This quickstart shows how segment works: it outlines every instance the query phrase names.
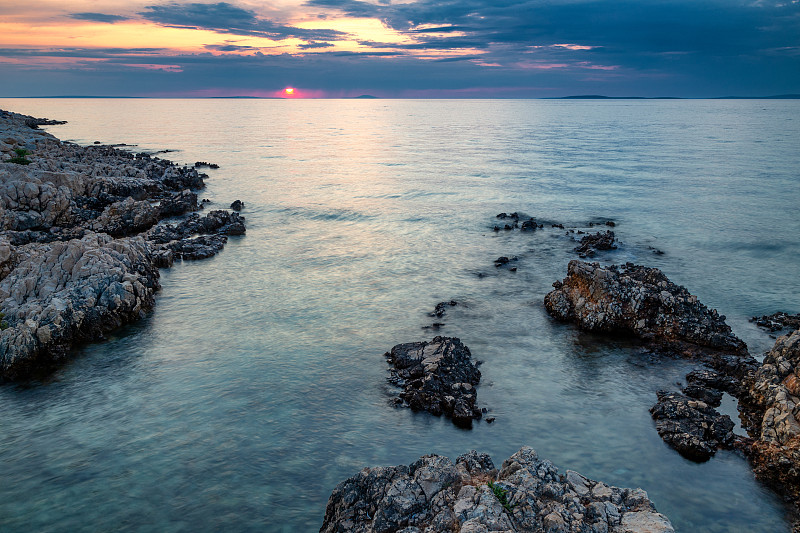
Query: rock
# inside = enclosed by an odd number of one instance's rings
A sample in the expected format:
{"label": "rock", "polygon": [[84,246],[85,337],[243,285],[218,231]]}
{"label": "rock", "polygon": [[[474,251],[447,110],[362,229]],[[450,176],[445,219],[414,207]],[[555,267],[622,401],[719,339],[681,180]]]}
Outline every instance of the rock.
{"label": "rock", "polygon": [[231,203],[230,208],[231,209],[238,212],[242,210],[243,209],[245,204],[241,201],[239,200],[235,200],[235,201]]}
{"label": "rock", "polygon": [[428,316],[439,318],[442,318],[446,313],[447,307],[453,307],[459,304],[454,299],[449,301],[441,302],[436,305],[434,311],[428,314]]}
{"label": "rock", "polygon": [[188,189],[175,194],[168,198],[161,201],[159,208],[159,217],[164,218],[178,216],[190,212],[198,210],[198,195]]}
{"label": "rock", "polygon": [[227,242],[227,236],[223,235],[203,235],[195,237],[183,239],[167,244],[166,248],[173,252],[173,257],[188,260],[193,260],[209,258],[219,253]]}
{"label": "rock", "polygon": [[580,239],[580,245],[573,249],[582,257],[586,257],[593,256],[596,250],[610,250],[617,249],[615,235],[613,231],[608,230],[607,232],[586,235]]}
{"label": "rock", "polygon": [[403,389],[399,396],[411,409],[427,411],[438,416],[443,414],[451,418],[455,424],[464,427],[471,427],[472,419],[480,419],[482,415],[480,409],[476,407],[477,392],[475,386],[479,383],[481,374],[471,360],[471,352],[459,339],[436,336],[431,342],[417,342],[396,345],[385,355],[391,366],[389,381]]}
{"label": "rock", "polygon": [[366,533],[400,531],[434,533],[452,531],[461,533],[499,531],[512,532],[546,532],[669,533],[674,531],[668,519],[657,512],[644,490],[613,487],[589,479],[569,470],[565,477],[548,461],[539,459],[534,449],[524,447],[505,461],[498,473],[488,455],[473,451],[458,458],[455,464],[444,456],[428,455],[408,466],[366,468],[338,485],[331,493],[320,533],[347,532]]}
{"label": "rock", "polygon": [[727,415],[722,415],[706,403],[675,392],[659,391],[657,404],[649,410],[656,421],[656,429],[663,440],[686,458],[699,462],[708,460],[720,447],[725,448],[731,447],[735,438],[733,433],[734,423]]}
{"label": "rock", "polygon": [[82,239],[26,247],[20,251],[17,265],[0,283],[0,301],[9,327],[0,332],[0,378],[18,379],[50,370],[58,361],[64,358],[70,345],[75,341],[101,339],[103,334],[127,322],[141,318],[154,304],[154,293],[159,287],[157,269],[152,266],[146,241],[140,237],[116,240],[105,234],[89,234]]}
{"label": "rock", "polygon": [[749,321],[754,322],[759,326],[773,332],[788,329],[794,330],[800,328],[800,314],[790,315],[783,312],[778,312],[771,315],[766,315],[759,317],[754,316]]}
{"label": "rock", "polygon": [[[136,154],[101,145],[82,146],[61,141],[36,126],[54,122],[0,110],[0,310],[8,327],[0,331],[0,379],[22,379],[48,371],[66,358],[73,343],[101,339],[107,331],[142,317],[154,304],[153,294],[158,288],[158,268],[171,266],[175,258],[203,258],[218,252],[229,236],[245,233],[244,218],[224,211],[213,211],[205,217],[194,216],[176,226],[155,226],[161,218],[178,215],[197,209],[197,196],[191,189],[203,188],[203,173],[142,153]],[[30,163],[26,166],[6,162],[21,148],[29,152]]]}
{"label": "rock", "polygon": [[774,346],[766,355],[760,367],[756,372],[747,395],[743,400],[747,410],[760,414],[758,440],[783,446],[800,435],[800,328],[789,335],[779,337]]}
{"label": "rock", "polygon": [[218,164],[210,163],[203,161],[197,161],[199,162],[195,162],[193,166],[196,168],[202,168],[204,167],[212,169],[218,169],[219,165]]}
{"label": "rock", "polygon": [[792,517],[795,531],[800,530],[800,328],[790,334],[779,337],[774,346],[766,355],[759,369],[755,372],[746,395],[740,397],[740,410],[749,424],[748,431],[755,438],[748,451],[756,477],[774,488],[793,504]]}
{"label": "rock", "polygon": [[123,201],[109,205],[103,212],[90,226],[93,231],[105,233],[117,237],[140,233],[150,228],[158,222],[159,216],[159,209],[153,206],[147,201],[135,201],[129,197]]}
{"label": "rock", "polygon": [[755,360],[749,356],[745,343],[734,335],[722,316],[702,304],[683,287],[672,283],[660,270],[628,263],[622,266],[602,267],[598,264],[574,260],[569,262],[567,278],[554,284],[555,289],[545,296],[545,308],[556,319],[573,322],[583,330],[638,336],[662,350],[672,350],[682,355],[701,357],[717,369],[724,369],[728,375],[743,374],[755,365]]}
{"label": "rock", "polygon": [[510,258],[505,256],[501,256],[494,260],[494,263],[496,267],[500,267],[508,264],[511,262],[517,261],[518,259],[519,258],[515,257]]}

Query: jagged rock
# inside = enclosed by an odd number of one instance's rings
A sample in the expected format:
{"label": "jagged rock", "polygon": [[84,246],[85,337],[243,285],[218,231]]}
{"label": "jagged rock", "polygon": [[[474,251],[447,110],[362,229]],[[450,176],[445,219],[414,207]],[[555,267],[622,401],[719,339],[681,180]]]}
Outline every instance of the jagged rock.
{"label": "jagged rock", "polygon": [[231,203],[230,208],[235,211],[240,211],[244,208],[244,204],[243,202],[239,200],[235,200],[235,201]]}
{"label": "jagged rock", "polygon": [[202,168],[204,167],[212,169],[218,169],[219,165],[218,164],[210,163],[203,161],[199,161],[194,163],[194,167],[197,168]]}
{"label": "jagged rock", "polygon": [[463,427],[470,427],[473,419],[480,419],[482,415],[481,410],[475,406],[477,394],[475,387],[479,382],[481,374],[471,360],[471,352],[459,339],[436,336],[431,342],[419,342],[400,344],[393,347],[391,351],[385,354],[388,362],[392,365],[389,381],[403,389],[398,398],[414,410],[424,410],[438,416],[444,414],[452,418],[454,423]]}
{"label": "jagged rock", "polygon": [[727,415],[722,415],[703,401],[697,400],[676,392],[658,391],[658,404],[649,409],[656,422],[656,429],[663,440],[686,458],[700,462],[708,460],[721,447],[726,448],[731,446],[735,438],[733,433],[734,423]]}
{"label": "jagged rock", "polygon": [[159,288],[157,270],[150,264],[148,244],[140,237],[116,240],[105,234],[89,234],[81,240],[31,245],[17,250],[19,256],[15,267],[0,283],[0,305],[10,327],[0,332],[0,376],[12,379],[47,369],[64,356],[69,346],[75,341],[101,338],[103,333],[142,316],[154,303],[153,293]]}
{"label": "jagged rock", "polygon": [[593,234],[586,235],[580,239],[580,245],[574,248],[574,252],[578,252],[581,258],[593,256],[597,250],[610,250],[617,249],[615,235],[613,231],[608,230],[604,233],[600,232]]}
{"label": "jagged rock", "polygon": [[779,337],[774,346],[766,355],[760,367],[755,374],[749,393],[745,399],[748,409],[762,413],[758,438],[765,442],[783,446],[800,435],[800,328],[789,335]]}
{"label": "jagged rock", "polygon": [[[219,251],[229,235],[245,233],[244,218],[220,210],[202,218],[196,216],[183,226],[177,240],[153,241],[149,236],[163,234],[163,230],[150,229],[163,217],[177,215],[197,208],[197,195],[189,189],[203,188],[203,173],[144,153],[135,154],[104,145],[82,146],[62,141],[33,126],[56,123],[0,110],[0,311],[9,327],[0,331],[0,379],[19,379],[49,369],[66,356],[73,342],[102,338],[104,332],[142,316],[154,303],[153,294],[158,288],[158,267],[170,267],[175,257],[205,258]],[[27,151],[30,163],[24,166],[7,162],[19,148]],[[117,238],[148,230],[148,241],[140,237]]]}
{"label": "jagged rock", "polygon": [[793,504],[792,516],[794,531],[800,531],[800,328],[791,333],[778,338],[774,346],[765,356],[763,362],[750,381],[748,391],[740,397],[740,412],[749,423],[748,431],[755,439],[748,451],[756,477],[774,488]]}
{"label": "jagged rock", "polygon": [[754,322],[759,326],[773,332],[788,329],[794,330],[800,328],[800,314],[790,315],[783,312],[778,312],[771,315],[766,315],[759,317],[752,317],[749,321]]}
{"label": "jagged rock", "polygon": [[173,257],[189,260],[205,259],[214,256],[222,250],[227,241],[227,236],[223,235],[203,235],[198,237],[183,239],[167,244],[166,247],[173,252]]}
{"label": "jagged rock", "polygon": [[568,471],[562,476],[548,460],[540,460],[533,449],[524,447],[505,461],[498,473],[488,455],[473,451],[459,457],[455,463],[443,456],[427,455],[408,466],[367,468],[336,486],[329,499],[320,533],[372,533],[393,531],[431,533],[450,531],[461,533],[497,531],[520,532],[670,533],[674,531],[668,519],[657,512],[644,490],[619,488],[585,478],[576,472]]}
{"label": "jagged rock", "polygon": [[574,260],[569,262],[567,278],[554,284],[555,289],[545,296],[545,307],[552,316],[560,320],[575,322],[583,330],[632,335],[645,339],[663,348],[671,348],[680,353],[708,358],[714,368],[725,368],[731,372],[743,364],[748,370],[756,362],[748,355],[745,343],[734,335],[722,316],[702,304],[683,287],[672,283],[660,270],[628,263],[622,266],[602,267],[598,264]]}
{"label": "jagged rock", "polygon": [[123,201],[112,204],[106,208],[100,216],[95,219],[91,226],[92,231],[103,232],[116,237],[140,233],[147,230],[157,223],[159,219],[159,208],[153,206],[147,201],[135,201],[129,197]]}
{"label": "jagged rock", "polygon": [[172,217],[182,215],[189,212],[198,210],[198,198],[197,194],[187,189],[161,201],[158,209],[160,218]]}

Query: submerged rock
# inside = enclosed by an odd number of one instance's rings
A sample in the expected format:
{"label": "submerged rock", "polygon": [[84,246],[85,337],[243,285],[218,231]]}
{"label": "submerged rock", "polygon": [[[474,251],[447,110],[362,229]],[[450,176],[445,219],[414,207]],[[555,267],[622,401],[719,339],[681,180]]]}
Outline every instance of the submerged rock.
{"label": "submerged rock", "polygon": [[668,519],[657,511],[644,490],[619,488],[595,481],[569,470],[563,475],[548,460],[541,460],[533,449],[524,447],[502,463],[499,473],[489,456],[472,451],[457,458],[454,464],[449,458],[437,455],[427,455],[408,466],[367,468],[336,486],[329,499],[320,533],[349,532],[360,533],[395,532],[437,533],[442,532],[473,533],[493,531],[518,532],[540,532],[669,533],[674,531]]}
{"label": "submerged rock", "polygon": [[[660,270],[628,263],[621,266],[602,267],[598,264],[574,260],[569,262],[567,278],[554,284],[555,289],[545,296],[545,307],[552,316],[560,320],[574,322],[583,330],[632,335],[689,355],[707,356],[713,359],[712,363],[718,366],[734,366],[742,361],[751,361],[744,342],[733,334],[724,317],[701,303],[683,287],[672,283]],[[733,357],[725,359],[726,354]]]}
{"label": "submerged rock", "polygon": [[457,306],[458,302],[454,300],[449,300],[451,301],[446,301],[436,304],[434,311],[428,314],[428,316],[439,318],[442,318],[446,313],[447,308]]}
{"label": "submerged rock", "polygon": [[475,386],[479,383],[481,374],[471,359],[471,352],[459,339],[437,336],[430,342],[416,342],[396,345],[384,355],[391,366],[389,382],[404,388],[399,395],[399,399],[414,410],[423,410],[438,416],[443,414],[451,418],[455,424],[464,427],[471,427],[473,419],[480,419],[482,415],[481,410],[476,407],[477,392]]}

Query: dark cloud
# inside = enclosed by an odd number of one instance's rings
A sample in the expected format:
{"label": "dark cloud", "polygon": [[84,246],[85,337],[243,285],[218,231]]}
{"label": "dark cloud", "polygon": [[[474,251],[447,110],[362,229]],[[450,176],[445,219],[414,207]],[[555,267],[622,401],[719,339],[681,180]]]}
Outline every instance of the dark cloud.
{"label": "dark cloud", "polygon": [[121,21],[129,20],[129,17],[118,15],[89,12],[84,12],[80,13],[73,13],[68,15],[69,17],[77,20],[81,20],[112,24]]}
{"label": "dark cloud", "polygon": [[299,48],[304,50],[313,49],[318,49],[329,48],[335,46],[331,43],[323,42],[309,42],[311,43],[299,44]]}
{"label": "dark cloud", "polygon": [[[499,94],[510,97],[586,94],[676,96],[764,95],[800,92],[800,3],[759,0],[623,0],[616,2],[593,0],[423,0],[401,4],[347,0],[310,0],[311,16],[336,16],[335,10],[350,16],[375,18],[414,41],[406,44],[360,41],[366,51],[344,52],[332,49],[329,42],[354,37],[332,30],[307,30],[284,25],[259,17],[255,12],[228,2],[150,5],[141,14],[145,19],[164,26],[205,29],[221,33],[279,38],[295,37],[307,42],[299,55],[264,55],[256,50],[231,43],[207,46],[204,54],[180,54],[158,49],[116,49],[0,50],[0,56],[31,59],[0,64],[3,93],[41,95],[55,86],[74,94],[149,94],[155,90],[178,93],[201,87],[214,87],[231,91],[296,86],[345,93],[399,96],[414,94]],[[83,63],[80,72],[35,67],[34,55],[102,59]],[[131,75],[137,62],[164,66],[164,70],[140,69]],[[246,52],[220,56],[209,52]]]}
{"label": "dark cloud", "polygon": [[259,48],[251,46],[230,44],[218,45],[206,45],[203,47],[209,50],[225,52],[250,51],[255,51]]}
{"label": "dark cloud", "polygon": [[312,30],[281,25],[267,19],[258,17],[255,12],[241,8],[226,2],[212,4],[192,3],[184,4],[174,3],[146,6],[145,11],[138,14],[151,22],[170,27],[204,29],[220,33],[266,37],[279,40],[295,37],[306,40],[338,40],[348,36],[345,33],[328,29]]}

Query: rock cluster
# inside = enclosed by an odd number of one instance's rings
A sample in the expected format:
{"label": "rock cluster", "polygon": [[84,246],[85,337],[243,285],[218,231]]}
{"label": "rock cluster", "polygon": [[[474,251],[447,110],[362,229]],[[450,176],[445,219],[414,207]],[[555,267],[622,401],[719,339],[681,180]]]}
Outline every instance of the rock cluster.
{"label": "rock cluster", "polygon": [[[702,352],[721,352],[748,359],[746,345],[733,334],[724,317],[701,303],[683,287],[672,283],[660,270],[632,264],[604,267],[598,264],[572,260],[568,266],[568,275],[563,281],[554,283],[554,290],[545,296],[545,307],[550,314],[560,320],[574,322],[584,330],[632,335],[686,352],[698,352],[692,347],[700,347]],[[719,359],[718,365],[726,364],[726,360]]]}
{"label": "rock cluster", "polygon": [[789,329],[794,330],[800,328],[800,314],[791,315],[783,312],[778,312],[771,315],[766,315],[759,317],[752,317],[750,320],[759,326],[773,332],[779,331],[785,329]]}
{"label": "rock cluster", "polygon": [[753,423],[749,430],[755,438],[752,448],[752,460],[756,476],[771,484],[800,507],[800,328],[792,333],[778,338],[775,345],[766,355],[762,364],[755,374],[746,395],[741,398],[740,407]]}
{"label": "rock cluster", "polygon": [[498,472],[489,456],[472,451],[461,456],[453,463],[449,458],[437,455],[427,455],[408,466],[367,468],[336,486],[329,499],[320,533],[352,532],[357,533],[436,533],[450,531],[460,533],[516,532],[647,533],[668,533],[674,531],[668,519],[657,511],[644,490],[618,488],[595,481],[569,470],[562,476],[548,460],[541,460],[533,449],[524,447],[503,463]]}
{"label": "rock cluster", "polygon": [[[192,167],[181,166],[144,153],[136,154],[101,145],[83,146],[60,141],[37,126],[56,122],[0,111],[0,312],[4,314],[0,339],[0,379],[20,379],[50,369],[67,355],[72,343],[102,338],[104,333],[122,324],[140,318],[154,303],[154,294],[159,288],[157,267],[170,266],[174,257],[205,258],[221,250],[227,236],[244,233],[244,219],[233,212],[215,211],[203,217],[196,214],[176,225],[159,225],[162,220],[200,209],[195,191],[203,187],[205,176]],[[18,164],[17,152],[26,150],[26,164]]]}
{"label": "rock cluster", "polygon": [[455,424],[464,427],[471,427],[473,419],[480,419],[482,415],[481,410],[476,406],[477,392],[475,387],[480,381],[481,373],[471,359],[470,350],[459,339],[437,336],[430,342],[415,342],[396,345],[384,355],[391,366],[389,382],[403,389],[396,401],[415,410],[426,411],[438,416],[443,414],[451,418]]}
{"label": "rock cluster", "polygon": [[584,235],[580,240],[580,244],[573,249],[582,258],[590,257],[595,255],[596,251],[601,250],[611,250],[617,248],[615,235],[613,231],[608,230],[605,232],[600,232],[593,234]]}

